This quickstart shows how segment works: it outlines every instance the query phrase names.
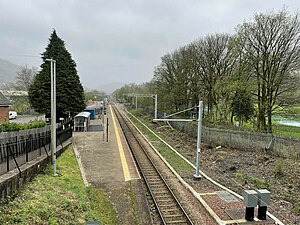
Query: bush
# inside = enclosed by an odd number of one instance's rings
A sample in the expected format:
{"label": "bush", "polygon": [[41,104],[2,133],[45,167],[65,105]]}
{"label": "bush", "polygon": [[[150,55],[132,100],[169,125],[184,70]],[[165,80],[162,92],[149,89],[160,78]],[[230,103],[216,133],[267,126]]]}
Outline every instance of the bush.
{"label": "bush", "polygon": [[284,176],[284,167],[283,169],[284,165],[284,162],[281,160],[277,160],[275,164],[274,170],[274,174],[276,178],[280,178],[280,177]]}
{"label": "bush", "polygon": [[37,121],[32,121],[28,123],[20,124],[22,123],[11,123],[9,122],[0,124],[0,132],[9,132],[23,130],[38,128],[46,126],[46,123],[44,121],[40,120],[35,120]]}

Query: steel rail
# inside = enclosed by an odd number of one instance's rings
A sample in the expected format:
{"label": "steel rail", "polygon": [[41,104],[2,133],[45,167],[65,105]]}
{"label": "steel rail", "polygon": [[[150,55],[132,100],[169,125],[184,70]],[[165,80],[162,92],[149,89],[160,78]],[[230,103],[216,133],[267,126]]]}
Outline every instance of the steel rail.
{"label": "steel rail", "polygon": [[129,125],[130,123],[119,111],[115,105],[113,108],[123,131],[128,144],[132,151],[138,167],[145,182],[151,196],[154,204],[163,223],[164,224],[193,224],[189,217],[162,175],[145,149],[145,146],[141,142],[136,136],[136,131]]}

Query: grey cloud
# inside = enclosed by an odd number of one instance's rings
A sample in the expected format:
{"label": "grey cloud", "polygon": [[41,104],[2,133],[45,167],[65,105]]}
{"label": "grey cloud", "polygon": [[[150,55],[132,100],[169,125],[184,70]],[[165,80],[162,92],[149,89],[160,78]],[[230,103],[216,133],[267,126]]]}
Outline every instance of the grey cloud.
{"label": "grey cloud", "polygon": [[162,55],[209,33],[224,32],[232,33],[237,25],[251,18],[255,12],[264,12],[268,10],[281,10],[285,4],[291,12],[295,12],[300,7],[298,1],[286,0],[267,1],[255,0],[230,0],[226,1],[192,0],[181,1],[177,0],[105,0],[88,0],[84,1],[74,0],[50,0],[46,1],[34,0],[0,0],[0,57],[18,64],[27,64],[31,66],[38,66],[42,61],[38,58],[20,57],[15,55],[38,55],[44,51],[53,28],[57,30],[58,35],[65,40],[67,47],[77,64],[81,80],[85,86],[93,87],[112,82],[135,82],[139,83],[149,81],[152,77],[154,68],[159,62]]}

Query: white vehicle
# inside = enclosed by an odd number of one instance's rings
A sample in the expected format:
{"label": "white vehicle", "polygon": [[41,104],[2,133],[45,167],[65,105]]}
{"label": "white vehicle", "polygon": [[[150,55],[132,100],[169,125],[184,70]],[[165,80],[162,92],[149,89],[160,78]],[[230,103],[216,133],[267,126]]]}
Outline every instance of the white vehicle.
{"label": "white vehicle", "polygon": [[9,119],[16,119],[17,117],[17,112],[13,111],[9,111]]}

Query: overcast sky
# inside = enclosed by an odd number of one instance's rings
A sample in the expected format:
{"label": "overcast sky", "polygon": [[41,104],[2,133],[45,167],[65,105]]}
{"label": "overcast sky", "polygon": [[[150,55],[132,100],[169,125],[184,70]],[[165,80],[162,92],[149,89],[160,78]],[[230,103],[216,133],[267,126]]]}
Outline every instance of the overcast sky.
{"label": "overcast sky", "polygon": [[40,67],[41,59],[37,57],[25,57],[21,55],[38,56],[44,51],[53,28],[55,28],[59,37],[65,41],[68,50],[77,64],[77,68],[83,85],[90,88],[94,88],[101,85],[115,82],[134,83],[140,83],[152,80],[154,67],[160,63],[160,59],[163,55],[200,37],[219,32],[233,33],[236,26],[244,21],[249,21],[256,12],[266,12],[272,10],[279,11],[286,5],[291,13],[296,13],[300,6],[300,1],[295,0],[207,0],[91,0],[0,0],[0,58],[8,60],[19,65],[24,65]]}

